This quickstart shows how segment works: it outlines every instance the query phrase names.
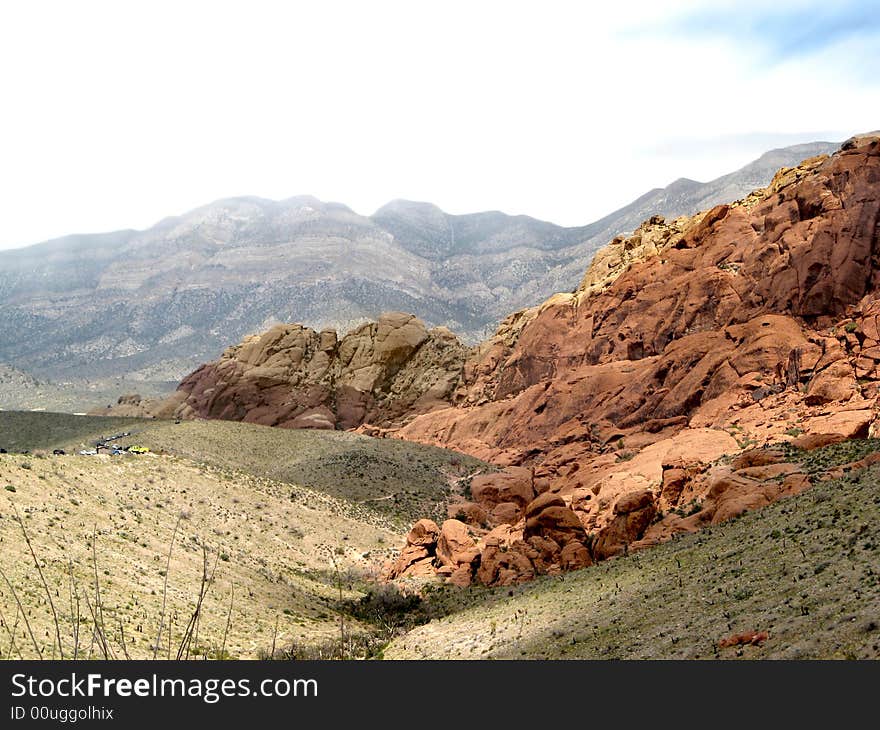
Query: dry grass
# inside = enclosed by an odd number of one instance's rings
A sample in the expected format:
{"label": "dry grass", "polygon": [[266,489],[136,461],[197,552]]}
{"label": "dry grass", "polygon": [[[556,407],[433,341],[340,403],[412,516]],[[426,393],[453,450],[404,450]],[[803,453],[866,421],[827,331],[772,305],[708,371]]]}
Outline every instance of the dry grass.
{"label": "dry grass", "polygon": [[[338,636],[338,598],[356,599],[358,594],[328,578],[334,560],[347,570],[366,571],[402,540],[391,522],[365,506],[353,505],[313,490],[165,456],[85,457],[41,457],[2,454],[0,458],[0,565],[10,584],[0,583],[0,653],[4,657],[80,657],[176,658],[182,646],[192,656],[251,658],[261,655],[272,644],[323,642]],[[347,627],[352,636],[371,629],[355,620]]]}
{"label": "dry grass", "polygon": [[47,413],[0,412],[0,446],[10,451],[63,448],[70,453],[93,447],[98,437],[128,431],[132,436],[119,440],[120,444],[139,445],[202,463],[294,484],[304,485],[338,498],[366,505],[394,520],[401,529],[426,514],[444,520],[447,500],[453,483],[469,473],[494,468],[476,459],[447,450],[394,439],[379,440],[351,433],[280,429],[226,421],[187,421],[183,422],[77,416]]}
{"label": "dry grass", "polygon": [[307,486],[336,497],[367,505],[396,521],[402,529],[427,514],[444,520],[451,482],[473,471],[494,468],[476,459],[447,450],[394,439],[376,439],[346,432],[280,429],[227,421],[192,421],[177,423],[166,421],[145,423],[140,432],[120,443],[138,443],[160,451],[215,465],[244,471],[254,475]]}

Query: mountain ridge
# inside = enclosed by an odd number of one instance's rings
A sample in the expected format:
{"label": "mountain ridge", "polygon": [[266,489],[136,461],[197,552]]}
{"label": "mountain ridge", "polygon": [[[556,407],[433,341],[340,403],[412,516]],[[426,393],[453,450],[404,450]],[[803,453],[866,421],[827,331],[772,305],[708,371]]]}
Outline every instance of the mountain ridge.
{"label": "mountain ridge", "polygon": [[[318,330],[328,327],[346,331],[386,311],[413,311],[429,325],[445,325],[472,343],[488,335],[508,312],[535,304],[554,291],[572,290],[583,275],[584,261],[616,234],[637,228],[645,210],[669,214],[695,204],[664,188],[586,226],[564,227],[523,215],[510,216],[497,210],[454,216],[429,203],[397,200],[380,207],[372,216],[361,216],[345,205],[302,195],[275,201],[255,196],[229,197],[162,220],[149,229],[73,235],[0,253],[0,316],[10,325],[0,336],[0,360],[46,381],[121,377],[153,384],[176,380],[199,364],[217,356],[228,343],[279,322],[298,321]],[[697,183],[701,204],[708,194],[717,195],[712,183]],[[814,143],[809,150],[832,150],[831,143]],[[752,188],[753,173],[744,187]]]}

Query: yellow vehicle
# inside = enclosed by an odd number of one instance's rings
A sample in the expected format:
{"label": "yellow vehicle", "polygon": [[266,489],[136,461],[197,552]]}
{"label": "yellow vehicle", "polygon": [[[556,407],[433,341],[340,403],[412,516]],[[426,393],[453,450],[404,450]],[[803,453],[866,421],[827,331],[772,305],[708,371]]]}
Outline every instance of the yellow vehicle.
{"label": "yellow vehicle", "polygon": [[135,445],[129,447],[128,450],[129,453],[142,454],[149,453],[150,449],[146,447],[142,446]]}

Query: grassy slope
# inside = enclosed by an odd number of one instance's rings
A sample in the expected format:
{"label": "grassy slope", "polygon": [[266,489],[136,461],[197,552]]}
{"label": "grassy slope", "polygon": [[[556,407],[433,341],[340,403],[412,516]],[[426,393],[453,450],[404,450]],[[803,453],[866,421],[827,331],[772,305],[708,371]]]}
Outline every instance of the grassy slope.
{"label": "grassy slope", "polygon": [[[279,620],[278,646],[292,640],[313,641],[337,635],[336,593],[331,569],[334,558],[342,568],[364,569],[370,561],[379,560],[403,538],[387,520],[365,506],[358,507],[311,490],[235,472],[215,469],[167,456],[81,457],[31,457],[4,454],[0,459],[0,540],[2,547],[0,566],[7,573],[27,610],[36,637],[46,656],[51,656],[54,633],[50,610],[12,507],[17,507],[30,535],[62,617],[62,630],[68,655],[73,652],[67,558],[71,558],[80,593],[95,596],[91,544],[92,530],[97,529],[97,565],[108,632],[118,637],[121,620],[133,657],[147,657],[158,629],[167,553],[178,518],[183,515],[175,543],[169,575],[168,613],[174,649],[180,643],[182,626],[192,613],[202,573],[202,544],[208,546],[217,577],[206,602],[199,644],[204,651],[218,653],[234,585],[235,597],[226,651],[233,657],[253,657],[271,646],[275,620]],[[16,624],[16,604],[11,590],[0,580],[0,606],[6,627]],[[26,657],[37,654],[20,620],[16,644]],[[8,630],[0,628],[0,655],[7,658],[12,644]],[[87,635],[82,640],[84,652],[92,642]],[[81,614],[89,615],[84,601]]]}
{"label": "grassy slope", "polygon": [[[458,613],[425,625],[392,642],[385,652],[386,658],[736,658],[880,658],[880,469],[875,468],[838,480],[821,483],[808,491],[732,521],[654,548],[558,577],[547,577],[512,589],[474,590],[460,594]],[[771,636],[763,647],[716,649],[717,641],[734,633],[767,630]]]}
{"label": "grassy slope", "polygon": [[445,519],[445,506],[452,481],[478,470],[487,470],[493,468],[474,458],[446,450],[395,439],[376,439],[346,432],[279,429],[225,421],[191,421],[179,423],[162,422],[131,439],[155,449],[194,459],[243,470],[252,474],[304,485],[340,498],[367,503],[376,510],[396,519],[402,527],[426,515]]}
{"label": "grassy slope", "polygon": [[10,451],[63,448],[70,452],[92,446],[99,436],[128,431],[133,434],[118,443],[144,445],[152,449],[200,462],[243,471],[252,475],[310,487],[342,499],[370,504],[374,509],[396,520],[402,526],[426,515],[443,518],[451,482],[473,472],[492,468],[477,459],[446,450],[393,439],[381,440],[343,432],[278,429],[226,421],[191,421],[179,423],[141,419],[90,417],[51,413],[0,412],[0,446]]}
{"label": "grassy slope", "polygon": [[0,411],[0,446],[11,452],[46,450],[61,448],[72,450],[93,446],[95,440],[104,435],[110,435],[125,431],[133,431],[155,423],[147,420],[128,418],[112,418],[81,416],[63,413],[12,411]]}
{"label": "grassy slope", "polygon": [[[183,422],[72,416],[67,414],[0,412],[0,446],[35,453],[0,455],[0,567],[8,575],[27,611],[40,647],[51,657],[54,633],[50,609],[13,510],[19,508],[62,616],[62,635],[69,656],[73,645],[66,559],[71,558],[80,593],[95,596],[90,534],[96,528],[98,574],[108,627],[117,637],[121,620],[132,657],[147,657],[158,629],[166,558],[178,516],[185,515],[175,542],[169,581],[168,609],[175,651],[199,590],[203,544],[209,546],[218,577],[206,601],[200,639],[202,651],[219,653],[233,584],[236,596],[226,652],[235,657],[255,657],[271,646],[276,618],[279,622],[277,645],[326,645],[338,636],[337,565],[344,578],[344,602],[358,599],[363,583],[355,577],[375,570],[403,541],[403,532],[413,517],[440,506],[453,480],[486,465],[453,452],[392,440],[380,441],[352,434],[285,430],[219,421]],[[0,578],[0,657],[8,657],[13,644],[27,657],[36,654],[9,587]],[[133,432],[124,442],[145,444],[160,454],[80,457],[74,451],[93,444],[99,437],[124,431]],[[348,616],[348,634],[373,634],[376,627]],[[69,456],[48,456],[52,448],[66,448]],[[85,637],[83,650],[97,651]],[[86,604],[81,602],[81,615],[88,617]]]}

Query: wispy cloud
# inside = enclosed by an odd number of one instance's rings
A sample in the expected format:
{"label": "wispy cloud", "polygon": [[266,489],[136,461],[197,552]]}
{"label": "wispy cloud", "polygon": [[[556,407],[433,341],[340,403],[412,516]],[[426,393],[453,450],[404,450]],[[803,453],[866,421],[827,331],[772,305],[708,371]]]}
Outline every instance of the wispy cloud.
{"label": "wispy cloud", "polygon": [[[746,43],[758,48],[762,52],[761,63],[779,63],[821,53],[839,45],[851,42],[859,43],[880,37],[880,13],[874,0],[863,1],[841,0],[834,2],[818,2],[808,0],[800,2],[776,3],[748,3],[688,9],[670,20],[665,29],[669,33],[708,38],[722,38],[738,44]],[[854,64],[875,64],[879,55],[876,51],[867,58],[863,55],[853,59]]]}

